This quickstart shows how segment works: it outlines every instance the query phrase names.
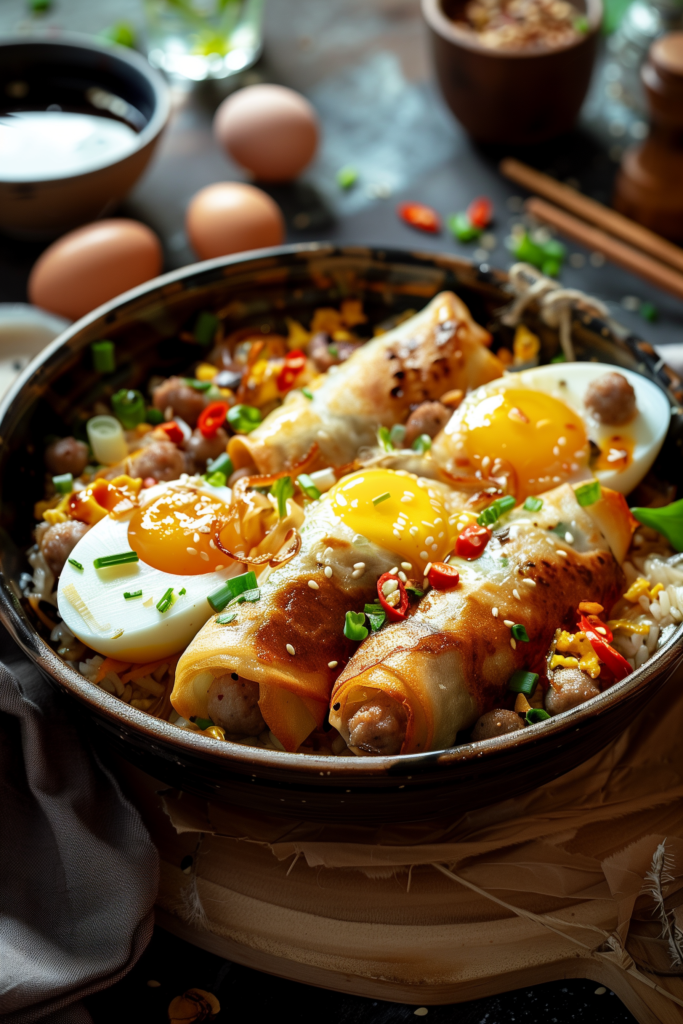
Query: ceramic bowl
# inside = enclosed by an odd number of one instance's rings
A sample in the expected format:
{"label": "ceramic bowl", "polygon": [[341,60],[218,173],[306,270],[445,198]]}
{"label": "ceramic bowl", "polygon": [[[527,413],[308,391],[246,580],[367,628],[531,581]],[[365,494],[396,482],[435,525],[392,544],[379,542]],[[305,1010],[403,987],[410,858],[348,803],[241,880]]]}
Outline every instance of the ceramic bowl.
{"label": "ceramic bowl", "polygon": [[45,109],[61,99],[65,109],[97,114],[111,114],[125,118],[135,129],[138,135],[119,158],[103,159],[86,173],[50,176],[37,174],[29,180],[14,180],[0,167],[0,230],[17,237],[47,239],[111,211],[141,176],[151,157],[170,114],[170,94],[164,79],[137,53],[125,47],[99,44],[86,37],[59,34],[55,36],[4,36],[0,42],[0,110],[9,111]]}
{"label": "ceramic bowl", "polygon": [[[21,599],[20,574],[27,569],[24,551],[32,543],[32,504],[43,495],[42,447],[45,435],[73,430],[81,407],[121,387],[140,387],[153,374],[181,372],[202,356],[198,346],[184,340],[199,310],[222,310],[229,327],[269,323],[282,330],[285,315],[306,321],[317,306],[333,306],[348,294],[361,298],[371,323],[404,310],[422,308],[439,289],[457,290],[481,324],[496,324],[493,313],[509,301],[505,275],[449,256],[331,246],[319,243],[224,257],[176,271],[134,289],[81,319],[54,341],[23,374],[0,406],[0,616],[16,640],[48,678],[72,697],[74,713],[86,718],[88,733],[164,783],[198,794],[263,811],[342,823],[410,820],[457,812],[509,797],[556,777],[589,758],[620,733],[671,674],[683,654],[683,634],[680,628],[645,666],[583,706],[537,726],[476,744],[466,743],[449,750],[403,757],[343,758],[298,755],[222,742],[181,730],[138,711],[88,682],[53,651],[41,626],[28,613]],[[668,391],[675,406],[683,399],[680,383],[650,347],[613,322],[583,317],[574,321],[573,339],[579,359],[595,358],[642,372]],[[116,342],[118,370],[104,382],[92,369],[89,345],[103,336]],[[681,473],[677,445],[683,425],[676,414],[659,465]],[[558,347],[555,333],[537,323],[532,315],[528,322],[539,333],[548,356]]]}
{"label": "ceramic bowl", "polygon": [[602,0],[579,0],[578,6],[584,7],[588,24],[587,32],[571,45],[543,52],[498,50],[483,46],[474,34],[459,28],[454,19],[461,18],[465,0],[422,0],[422,11],[428,27],[437,80],[448,106],[470,135],[479,142],[489,144],[526,145],[545,141],[569,131],[575,122],[589,86],[602,18]]}

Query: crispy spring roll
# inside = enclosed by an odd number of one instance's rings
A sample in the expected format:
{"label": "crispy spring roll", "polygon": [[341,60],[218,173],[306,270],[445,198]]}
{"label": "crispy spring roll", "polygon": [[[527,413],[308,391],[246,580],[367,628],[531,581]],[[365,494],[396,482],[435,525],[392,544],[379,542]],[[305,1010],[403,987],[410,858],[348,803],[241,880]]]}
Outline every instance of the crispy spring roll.
{"label": "crispy spring roll", "polygon": [[[500,520],[482,556],[475,560],[449,559],[460,571],[460,584],[452,590],[431,590],[422,600],[414,616],[385,628],[367,638],[336,681],[331,700],[330,720],[355,753],[367,755],[414,753],[451,747],[459,730],[470,728],[482,714],[501,704],[512,672],[523,668],[545,675],[545,659],[557,626],[573,625],[576,608],[581,601],[597,601],[608,609],[623,591],[624,577],[620,567],[630,543],[634,523],[623,496],[603,488],[600,500],[587,508],[579,505],[572,487],[566,484],[542,495],[543,509],[532,514],[519,507]],[[512,623],[524,625],[529,642],[512,638]]]}
{"label": "crispy spring roll", "polygon": [[297,389],[250,434],[231,437],[228,450],[235,468],[256,466],[260,473],[275,473],[300,463],[315,443],[319,447],[316,468],[345,465],[354,459],[360,447],[375,444],[377,427],[402,423],[417,403],[442,397],[450,389],[470,390],[502,375],[503,365],[486,347],[491,335],[474,321],[464,303],[451,292],[438,294],[423,311],[359,348],[348,360],[311,384],[312,400]]}
{"label": "crispy spring roll", "polygon": [[[208,621],[179,660],[171,702],[181,716],[209,718],[232,736],[257,736],[268,728],[285,750],[295,751],[314,729],[321,727],[328,709],[330,691],[339,666],[346,662],[357,645],[344,635],[346,611],[363,611],[364,603],[376,600],[376,579],[396,564],[396,555],[358,533],[334,513],[333,492],[327,493],[310,511],[301,529],[302,546],[294,559],[274,570],[260,586],[260,599],[234,605]],[[233,613],[235,617],[231,622],[218,622]]]}

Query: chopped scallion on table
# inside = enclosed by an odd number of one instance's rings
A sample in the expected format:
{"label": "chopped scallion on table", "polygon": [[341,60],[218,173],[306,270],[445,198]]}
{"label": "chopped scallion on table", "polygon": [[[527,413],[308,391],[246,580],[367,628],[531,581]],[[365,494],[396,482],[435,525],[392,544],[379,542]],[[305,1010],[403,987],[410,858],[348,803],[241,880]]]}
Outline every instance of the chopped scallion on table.
{"label": "chopped scallion on table", "polygon": [[214,611],[219,612],[223,610],[230,601],[241,594],[251,590],[258,589],[256,575],[252,570],[245,573],[227,580],[223,585],[211,594],[207,596],[207,601]]}
{"label": "chopped scallion on table", "polygon": [[349,639],[353,641],[359,642],[365,639],[368,635],[368,629],[364,626],[365,618],[365,612],[359,612],[347,611],[345,616],[344,635]]}
{"label": "chopped scallion on table", "polygon": [[478,516],[477,521],[478,525],[489,527],[495,524],[502,515],[515,507],[515,498],[511,495],[507,495],[494,501]]}
{"label": "chopped scallion on table", "polygon": [[124,592],[123,596],[125,600],[135,599],[142,596],[143,592],[141,589],[133,592]]}
{"label": "chopped scallion on table", "polygon": [[188,386],[198,391],[203,392],[208,391],[212,386],[211,380],[201,381],[194,378],[183,378],[183,382]]}
{"label": "chopped scallion on table", "polygon": [[508,690],[515,693],[521,693],[528,697],[532,695],[535,691],[539,680],[539,674],[528,671],[522,670],[518,670],[513,673],[508,682]]}
{"label": "chopped scallion on table", "polygon": [[432,446],[432,440],[430,436],[426,434],[423,434],[416,438],[412,445],[412,449],[418,453],[423,454],[430,450]]}
{"label": "chopped scallion on table", "polygon": [[70,473],[59,475],[52,478],[53,484],[57,493],[65,495],[71,493],[73,489],[73,475]]}
{"label": "chopped scallion on table", "polygon": [[304,495],[311,500],[316,500],[320,498],[321,493],[310,476],[306,474],[300,474],[297,478],[297,484]]}
{"label": "chopped scallion on table", "polygon": [[93,564],[96,569],[102,569],[135,562],[139,561],[139,557],[137,553],[131,550],[123,553],[99,557],[94,560]]}
{"label": "chopped scallion on table", "polygon": [[373,498],[372,501],[375,506],[389,499],[391,496],[390,492],[385,492]]}
{"label": "chopped scallion on table", "polygon": [[511,632],[512,636],[516,641],[529,642],[529,637],[526,630],[525,626],[521,624],[516,624],[511,627]]}
{"label": "chopped scallion on table", "polygon": [[168,588],[168,589],[157,604],[156,607],[159,612],[162,613],[166,612],[174,602],[173,593],[173,588]]}
{"label": "chopped scallion on table", "polygon": [[284,519],[287,514],[287,500],[293,497],[294,493],[294,486],[290,476],[285,476],[279,478],[272,486],[270,490],[271,494],[276,498],[278,505],[278,514],[280,519]]}
{"label": "chopped scallion on table", "polygon": [[233,463],[226,451],[213,460],[210,460],[207,464],[207,476],[216,473],[222,473],[227,480],[231,476],[234,470]]}
{"label": "chopped scallion on table", "polygon": [[84,568],[82,564],[75,559],[69,558],[68,563],[78,570],[82,572]]}
{"label": "chopped scallion on table", "polygon": [[379,447],[386,452],[392,452],[394,449],[394,445],[391,439],[389,428],[382,426],[377,430],[377,438]]}
{"label": "chopped scallion on table", "polygon": [[115,350],[115,346],[113,342],[109,340],[101,340],[94,343],[90,346],[93,360],[93,366],[96,371],[102,373],[111,373],[116,369]]}
{"label": "chopped scallion on table", "polygon": [[207,311],[202,311],[199,314],[195,323],[193,334],[195,341],[202,345],[206,346],[210,345],[213,341],[215,333],[219,325],[219,319],[214,314]]}
{"label": "chopped scallion on table", "polygon": [[249,433],[255,429],[261,422],[261,413],[258,408],[243,404],[239,404],[230,408],[227,414],[227,419],[229,424],[234,431],[238,433]]}
{"label": "chopped scallion on table", "polygon": [[575,495],[579,505],[583,507],[589,506],[599,501],[601,497],[601,486],[598,480],[594,480],[581,485],[575,489]]}
{"label": "chopped scallion on table", "polygon": [[133,429],[139,424],[145,422],[147,413],[143,396],[139,391],[125,388],[120,390],[111,397],[111,403],[114,414],[126,431]]}
{"label": "chopped scallion on table", "polygon": [[523,505],[524,510],[528,511],[533,512],[539,511],[543,506],[543,500],[529,495],[526,499]]}
{"label": "chopped scallion on table", "polygon": [[546,720],[551,717],[544,709],[538,708],[530,708],[525,717],[527,724],[532,725]]}

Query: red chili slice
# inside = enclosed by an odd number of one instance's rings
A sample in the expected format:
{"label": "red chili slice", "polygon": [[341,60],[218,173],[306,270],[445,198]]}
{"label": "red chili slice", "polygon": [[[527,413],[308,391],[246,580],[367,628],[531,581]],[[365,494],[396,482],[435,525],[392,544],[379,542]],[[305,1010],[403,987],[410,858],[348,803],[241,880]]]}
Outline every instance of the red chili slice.
{"label": "red chili slice", "polygon": [[397,210],[398,215],[404,222],[413,227],[426,232],[435,233],[439,232],[441,228],[441,222],[439,216],[435,210],[425,204],[406,202],[398,205]]}
{"label": "red chili slice", "polygon": [[184,439],[184,435],[178,424],[174,421],[169,421],[160,425],[160,429],[166,433],[169,440],[175,444],[178,445],[182,443]]}
{"label": "red chili slice", "polygon": [[599,635],[595,632],[593,627],[586,617],[581,614],[580,623],[580,628],[586,635],[597,656],[608,668],[614,674],[615,680],[619,681],[632,672],[631,668],[627,660]]}
{"label": "red chili slice", "polygon": [[279,391],[284,392],[291,390],[297,377],[305,367],[306,363],[306,355],[302,350],[296,349],[288,353],[285,359],[284,364],[276,379],[276,383]]}
{"label": "red chili slice", "polygon": [[229,407],[227,403],[223,402],[212,402],[201,412],[198,418],[197,425],[200,431],[204,437],[209,438],[215,436],[218,430],[225,421]]}
{"label": "red chili slice", "polygon": [[428,574],[428,580],[430,585],[433,589],[442,590],[452,589],[459,584],[459,572],[453,567],[443,562],[433,562]]}
{"label": "red chili slice", "polygon": [[455,547],[455,553],[460,557],[470,560],[475,559],[481,556],[491,537],[491,532],[488,528],[473,523],[462,531],[457,539]]}
{"label": "red chili slice", "polygon": [[[385,573],[378,579],[377,588],[379,601],[386,614],[389,621],[400,621],[406,618],[409,605],[409,599],[403,583],[394,575],[389,573]],[[393,606],[388,603],[382,589],[387,580],[397,582],[400,599],[397,606]]]}
{"label": "red chili slice", "polygon": [[493,205],[490,199],[483,197],[479,197],[471,202],[467,209],[467,214],[472,225],[478,228],[483,229],[487,227],[491,222],[493,215]]}

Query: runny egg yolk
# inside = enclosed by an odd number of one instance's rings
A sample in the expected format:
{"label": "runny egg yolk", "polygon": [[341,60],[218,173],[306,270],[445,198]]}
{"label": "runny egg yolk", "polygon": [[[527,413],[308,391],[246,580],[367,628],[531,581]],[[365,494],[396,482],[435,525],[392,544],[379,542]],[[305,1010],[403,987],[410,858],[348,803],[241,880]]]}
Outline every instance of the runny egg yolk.
{"label": "runny egg yolk", "polygon": [[129,524],[128,539],[131,547],[145,563],[161,571],[177,575],[198,575],[215,571],[230,565],[230,559],[216,547],[214,540],[214,523],[217,518],[223,519],[227,516],[228,506],[218,499],[190,488],[178,488],[163,493],[148,505],[135,510]]}
{"label": "runny egg yolk", "polygon": [[342,479],[330,492],[334,513],[354,531],[380,547],[396,553],[398,561],[409,561],[415,570],[420,570],[429,562],[443,559],[453,548],[453,528],[449,523],[449,515],[440,491],[431,485],[431,481],[419,479],[413,475],[385,469],[371,469],[354,473]]}
{"label": "runny egg yolk", "polygon": [[514,468],[517,479],[517,498],[522,501],[526,496],[540,493],[572,478],[588,461],[588,444],[583,420],[564,402],[543,392],[526,389],[511,388],[484,398],[464,414],[460,431],[463,449],[475,469],[486,471],[496,458],[504,460]]}

